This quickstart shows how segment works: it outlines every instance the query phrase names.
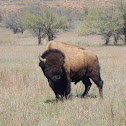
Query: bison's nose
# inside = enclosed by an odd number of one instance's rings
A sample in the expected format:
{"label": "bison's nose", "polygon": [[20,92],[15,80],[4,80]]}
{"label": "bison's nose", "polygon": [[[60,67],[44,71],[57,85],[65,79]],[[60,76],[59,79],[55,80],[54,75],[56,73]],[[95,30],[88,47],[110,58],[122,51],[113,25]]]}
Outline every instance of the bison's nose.
{"label": "bison's nose", "polygon": [[61,79],[61,76],[60,75],[56,75],[53,77],[57,80]]}

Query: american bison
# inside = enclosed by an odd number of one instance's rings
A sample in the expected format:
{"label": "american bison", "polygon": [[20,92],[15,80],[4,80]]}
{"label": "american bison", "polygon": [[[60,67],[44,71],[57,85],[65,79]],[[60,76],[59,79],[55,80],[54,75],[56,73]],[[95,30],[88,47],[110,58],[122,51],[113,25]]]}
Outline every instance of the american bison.
{"label": "american bison", "polygon": [[82,81],[85,85],[85,90],[81,97],[83,97],[87,96],[88,92],[89,91],[92,84],[90,80],[91,78],[97,86],[98,86],[99,90],[100,97],[103,97],[102,90],[103,86],[103,82],[100,76],[100,68],[97,56],[93,52],[89,50],[76,45],[71,44],[66,42],[58,41],[54,40],[56,41],[51,41],[47,46],[47,48],[40,58],[40,62],[39,65],[41,68],[44,74],[48,80],[50,86],[54,92],[57,100],[58,99],[60,94],[63,98],[65,96],[67,99],[67,95],[70,93],[71,89],[71,82],[75,82],[75,84],[80,81]]}

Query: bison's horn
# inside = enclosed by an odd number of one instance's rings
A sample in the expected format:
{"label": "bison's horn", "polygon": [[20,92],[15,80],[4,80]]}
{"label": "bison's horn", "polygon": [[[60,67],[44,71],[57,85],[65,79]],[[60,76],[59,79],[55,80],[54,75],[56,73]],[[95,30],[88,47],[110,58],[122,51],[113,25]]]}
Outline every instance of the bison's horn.
{"label": "bison's horn", "polygon": [[40,55],[39,53],[39,60],[43,62],[45,62],[45,58],[44,60]]}

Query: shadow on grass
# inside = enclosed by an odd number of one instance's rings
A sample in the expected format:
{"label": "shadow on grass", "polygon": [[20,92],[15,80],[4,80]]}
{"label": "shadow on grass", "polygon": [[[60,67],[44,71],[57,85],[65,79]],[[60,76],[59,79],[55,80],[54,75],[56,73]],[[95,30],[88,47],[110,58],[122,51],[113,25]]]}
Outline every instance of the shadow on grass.
{"label": "shadow on grass", "polygon": [[61,97],[60,96],[58,100],[54,99],[48,99],[44,102],[47,103],[51,103],[64,102],[65,100],[72,100],[73,96],[71,93],[70,95],[68,95],[67,99],[64,97],[63,98]]}
{"label": "shadow on grass", "polygon": [[[72,97],[76,97],[81,98],[81,94],[77,94],[76,96],[71,95],[73,94],[70,94],[67,99],[65,97],[61,98],[61,96],[58,100],[58,101],[55,99],[48,99],[44,102],[47,103],[52,103],[63,102],[68,100],[72,100],[74,98]],[[95,99],[98,97],[94,94],[88,94],[90,95],[86,95],[88,96],[81,99],[87,98],[90,98]]]}
{"label": "shadow on grass", "polygon": [[44,102],[46,103],[56,103],[57,102],[56,99],[49,99]]}
{"label": "shadow on grass", "polygon": [[[91,98],[96,99],[98,97],[94,94],[89,94],[85,97],[83,98]],[[82,94],[77,94],[76,97],[82,98],[81,95]]]}

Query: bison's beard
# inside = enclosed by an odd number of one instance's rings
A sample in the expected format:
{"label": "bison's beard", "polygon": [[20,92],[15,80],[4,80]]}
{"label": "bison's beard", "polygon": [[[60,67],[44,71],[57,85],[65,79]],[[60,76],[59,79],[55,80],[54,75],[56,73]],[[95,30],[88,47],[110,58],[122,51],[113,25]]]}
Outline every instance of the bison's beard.
{"label": "bison's beard", "polygon": [[65,81],[61,81],[57,83],[53,83],[50,79],[49,82],[49,84],[52,89],[56,95],[57,94],[58,94],[62,96],[66,96],[70,93],[71,89],[71,86],[70,82]]}

